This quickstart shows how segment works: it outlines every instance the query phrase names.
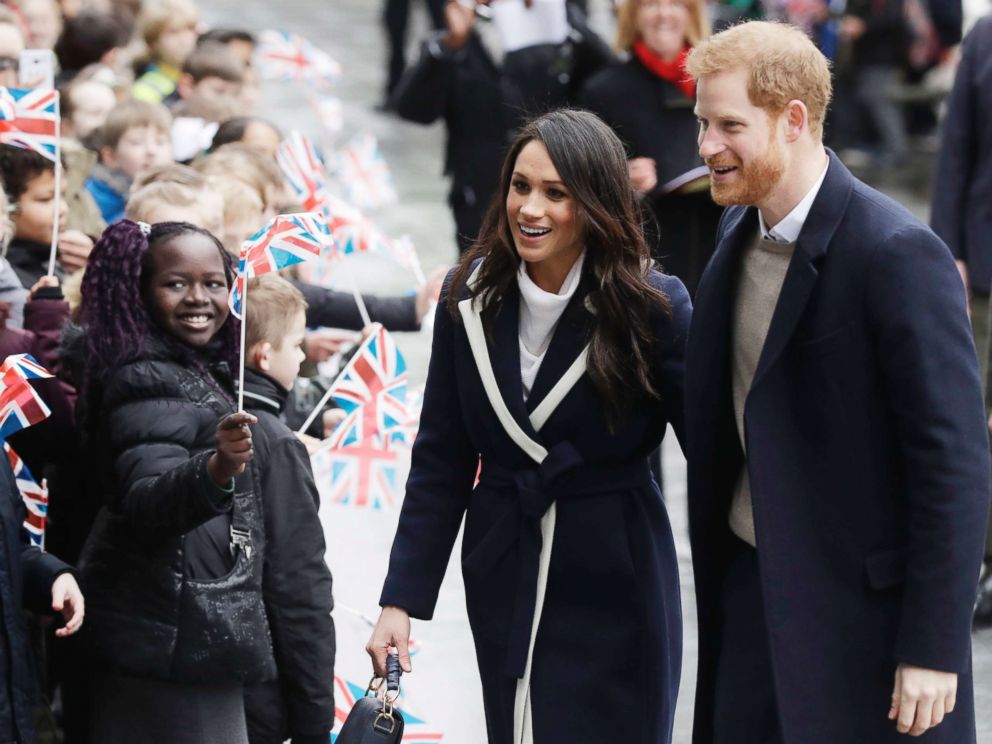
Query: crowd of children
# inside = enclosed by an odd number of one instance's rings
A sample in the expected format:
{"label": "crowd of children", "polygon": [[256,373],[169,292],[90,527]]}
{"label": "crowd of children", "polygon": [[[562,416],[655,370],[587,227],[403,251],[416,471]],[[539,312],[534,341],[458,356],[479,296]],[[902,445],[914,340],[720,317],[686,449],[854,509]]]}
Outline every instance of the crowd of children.
{"label": "crowd of children", "polygon": [[[0,517],[4,538],[0,566],[0,741],[261,743],[326,741],[334,719],[332,592],[308,451],[315,440],[293,433],[303,419],[289,401],[302,363],[323,361],[345,338],[328,328],[361,330],[363,323],[352,295],[308,284],[291,274],[252,280],[248,309],[244,411],[236,411],[239,321],[227,309],[236,256],[244,240],[276,213],[298,211],[275,160],[280,129],[255,115],[260,80],[251,63],[256,38],[245,29],[205,29],[193,0],[13,0],[0,4],[0,86],[25,86],[18,73],[23,49],[54,49],[62,109],[61,178],[53,161],[32,150],[0,143],[0,353],[28,353],[57,376],[33,382],[52,416],[8,438],[11,446],[49,490],[46,553],[25,546],[18,535],[25,513],[7,458],[0,458]],[[371,319],[395,330],[416,330],[439,288],[437,274],[414,296],[364,297]],[[180,122],[191,120],[213,137],[192,152]],[[341,413],[327,410],[307,431],[315,438],[326,437]],[[48,268],[55,219],[59,232],[53,276]],[[21,606],[41,614],[21,616]]]}

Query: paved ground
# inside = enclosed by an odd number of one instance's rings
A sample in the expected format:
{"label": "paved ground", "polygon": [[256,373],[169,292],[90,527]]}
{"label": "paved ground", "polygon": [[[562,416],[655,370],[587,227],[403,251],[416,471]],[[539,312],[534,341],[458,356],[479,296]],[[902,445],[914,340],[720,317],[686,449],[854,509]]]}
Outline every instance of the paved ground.
{"label": "paved ground", "polygon": [[[379,2],[372,0],[338,0],[322,3],[294,0],[274,4],[263,0],[201,0],[209,22],[220,25],[244,25],[252,29],[281,28],[301,32],[333,54],[345,67],[345,76],[333,92],[345,102],[345,129],[342,139],[364,128],[376,133],[397,180],[402,205],[374,215],[381,227],[391,234],[409,234],[416,243],[426,268],[454,261],[453,223],[444,201],[447,185],[440,173],[444,132],[440,125],[421,128],[375,112],[383,84],[385,46],[378,22]],[[665,445],[665,488],[677,541],[682,578],[686,652],[675,742],[688,743],[696,648],[692,578],[686,534],[685,494],[685,465],[673,437]],[[320,136],[317,121],[297,88],[268,86],[264,95],[265,114],[287,129],[295,127],[314,137]],[[979,744],[992,744],[992,630],[975,634],[974,670],[978,684]],[[900,180],[886,185],[886,190],[925,217],[927,196],[925,157]],[[402,291],[410,286],[410,278],[383,262],[369,261],[358,267],[359,282],[368,291]],[[464,624],[462,608],[444,597],[458,594],[457,570],[451,570],[436,623],[422,631],[423,637],[443,643],[448,629]],[[400,342],[415,379],[424,378],[428,347],[422,334],[401,334]],[[470,648],[461,648],[465,680],[445,680],[449,683],[476,685]],[[593,1],[594,21],[601,28],[610,21],[599,9],[604,3]],[[477,744],[482,738],[453,739],[451,744]],[[421,11],[415,14],[415,32],[425,26]]]}

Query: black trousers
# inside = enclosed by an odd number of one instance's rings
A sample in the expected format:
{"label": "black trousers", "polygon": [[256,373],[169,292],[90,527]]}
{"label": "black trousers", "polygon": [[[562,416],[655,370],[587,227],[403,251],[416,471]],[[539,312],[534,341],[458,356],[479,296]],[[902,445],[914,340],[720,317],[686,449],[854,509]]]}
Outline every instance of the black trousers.
{"label": "black trousers", "polygon": [[775,697],[767,631],[762,601],[757,552],[744,542],[739,541],[738,551],[729,568],[722,589],[722,619],[720,653],[717,670],[714,711],[714,744],[781,744],[782,740]]}

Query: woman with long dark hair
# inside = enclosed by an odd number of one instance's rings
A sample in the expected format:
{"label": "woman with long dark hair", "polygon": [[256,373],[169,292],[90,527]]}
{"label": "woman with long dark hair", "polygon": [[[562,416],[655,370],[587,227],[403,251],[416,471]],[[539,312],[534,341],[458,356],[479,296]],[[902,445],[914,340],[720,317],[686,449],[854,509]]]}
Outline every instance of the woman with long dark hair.
{"label": "woman with long dark hair", "polygon": [[384,608],[367,647],[376,670],[383,673],[387,647],[395,645],[408,672],[409,617],[430,619],[456,534],[465,514],[462,559],[468,613],[481,674],[489,739],[492,744],[610,742],[661,744],[670,741],[681,662],[681,615],[676,557],[668,517],[646,460],[670,423],[682,435],[682,358],[692,304],[680,280],[652,270],[622,145],[607,125],[590,113],[561,109],[526,124],[507,154],[496,198],[487,215],[478,242],[447,279],[437,316],[421,424],[381,602]]}

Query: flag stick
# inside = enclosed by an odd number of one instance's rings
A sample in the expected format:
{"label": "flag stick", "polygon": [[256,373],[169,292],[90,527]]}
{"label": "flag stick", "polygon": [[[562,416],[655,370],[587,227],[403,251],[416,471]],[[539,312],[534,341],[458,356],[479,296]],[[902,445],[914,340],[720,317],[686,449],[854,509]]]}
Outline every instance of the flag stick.
{"label": "flag stick", "polygon": [[337,380],[344,368],[339,372],[318,403],[308,416],[297,432],[300,434],[305,433],[307,429],[312,423],[317,416],[323,409],[331,397],[334,384]]}
{"label": "flag stick", "polygon": [[243,411],[244,390],[244,386],[246,359],[246,343],[247,311],[248,277],[244,276],[244,293],[242,298],[241,307],[242,318],[241,319],[240,342],[240,356],[239,373],[238,396],[238,403],[237,408],[238,412]]}
{"label": "flag stick", "polygon": [[60,97],[57,96],[55,102],[55,159],[54,182],[54,210],[49,262],[47,276],[54,276],[59,233],[59,218],[62,198],[61,187],[61,145],[60,141],[61,131]]}
{"label": "flag stick", "polygon": [[426,276],[424,274],[418,255],[415,249],[411,251],[411,269],[419,286],[424,286],[427,282]]}
{"label": "flag stick", "polygon": [[369,326],[372,322],[363,298],[359,290],[355,277],[354,272],[349,268],[347,272],[353,295],[363,322],[363,328]]}
{"label": "flag stick", "polygon": [[[350,362],[341,368],[318,403],[298,430],[297,433],[303,434],[319,413],[331,398],[333,389],[335,384],[349,367]],[[361,342],[363,344],[368,340],[363,338]]]}

